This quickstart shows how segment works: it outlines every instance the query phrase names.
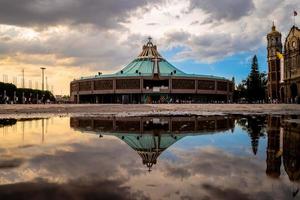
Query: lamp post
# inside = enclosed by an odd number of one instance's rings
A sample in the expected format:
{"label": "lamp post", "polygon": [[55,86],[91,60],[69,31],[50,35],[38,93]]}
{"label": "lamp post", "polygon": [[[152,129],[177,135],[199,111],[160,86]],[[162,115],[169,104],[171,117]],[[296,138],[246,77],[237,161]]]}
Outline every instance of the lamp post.
{"label": "lamp post", "polygon": [[44,91],[44,72],[46,68],[42,67],[40,68],[42,71],[42,91]]}

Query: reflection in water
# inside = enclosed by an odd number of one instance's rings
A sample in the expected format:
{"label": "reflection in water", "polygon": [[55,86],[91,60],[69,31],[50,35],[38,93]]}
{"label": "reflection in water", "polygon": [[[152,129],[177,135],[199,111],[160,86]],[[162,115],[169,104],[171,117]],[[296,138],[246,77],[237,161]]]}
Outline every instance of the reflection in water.
{"label": "reflection in water", "polygon": [[[249,117],[239,120],[241,126],[243,126],[245,130],[247,130],[251,137],[253,153],[256,154],[257,150],[259,137],[264,136],[264,129],[267,128],[267,149],[266,164],[267,162],[266,172],[267,176],[278,179],[281,174],[281,164],[283,161],[284,169],[288,176],[290,181],[295,182],[300,182],[300,124],[287,122],[288,118],[287,116],[274,116],[262,117],[262,116],[257,118]],[[294,197],[299,193],[299,188],[295,187],[292,192],[292,196]],[[293,116],[292,118],[297,120],[297,116]],[[267,119],[267,123],[265,123],[265,119]]]}
{"label": "reflection in water", "polygon": [[[299,199],[300,165],[300,118],[296,116],[209,116],[205,117],[136,117],[126,118],[82,117],[39,119],[0,119],[0,199],[75,199],[200,199],[266,199]],[[145,166],[152,172],[147,173]]]}
{"label": "reflection in water", "polygon": [[126,118],[113,118],[109,119],[105,118],[71,118],[70,123],[72,128],[88,131],[93,131],[101,135],[113,135],[122,140],[139,154],[142,159],[143,164],[147,166],[150,172],[152,166],[157,163],[157,159],[160,154],[170,146],[184,137],[195,135],[200,135],[219,132],[234,128],[234,121],[233,117],[215,116],[210,117],[162,117],[158,118],[148,117],[137,117],[128,119]]}
{"label": "reflection in water", "polygon": [[[300,123],[292,123],[288,122],[289,117],[285,116],[265,116],[253,117],[249,116],[238,120],[238,124],[242,126],[244,130],[247,131],[251,138],[252,149],[254,154],[258,153],[257,152],[260,137],[264,137],[266,131],[267,137],[267,151],[266,161],[267,165],[266,174],[273,178],[279,178],[281,174],[280,168],[283,161],[285,171],[291,181],[300,181]],[[292,119],[297,119],[297,116],[293,116]]]}
{"label": "reflection in water", "polygon": [[251,139],[251,144],[254,155],[258,154],[257,153],[259,142],[259,138],[264,136],[266,123],[266,116],[255,116],[257,117],[249,116],[245,116],[245,117],[238,120],[238,124],[243,127],[243,129],[247,131]]}

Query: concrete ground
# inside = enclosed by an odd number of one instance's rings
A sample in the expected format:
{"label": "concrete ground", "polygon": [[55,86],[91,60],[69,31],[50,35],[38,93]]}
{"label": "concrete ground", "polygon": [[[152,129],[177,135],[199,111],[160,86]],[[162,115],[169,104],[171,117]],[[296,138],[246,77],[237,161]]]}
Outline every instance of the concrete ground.
{"label": "concrete ground", "polygon": [[59,104],[33,105],[26,104],[28,105],[0,105],[0,118],[15,117],[25,117],[57,115],[87,116],[88,115],[127,116],[156,115],[203,115],[226,114],[248,114],[252,115],[257,114],[289,114],[300,115],[300,104],[130,104],[126,105],[122,104]]}

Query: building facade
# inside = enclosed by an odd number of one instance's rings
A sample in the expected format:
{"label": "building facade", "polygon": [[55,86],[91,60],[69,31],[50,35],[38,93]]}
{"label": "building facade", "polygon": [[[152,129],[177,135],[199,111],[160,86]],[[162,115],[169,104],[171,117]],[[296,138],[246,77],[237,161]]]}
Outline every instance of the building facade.
{"label": "building facade", "polygon": [[282,102],[287,103],[300,103],[300,97],[299,99],[300,89],[300,29],[295,26],[292,27],[285,39],[284,45],[282,45],[281,37],[281,33],[277,31],[275,26],[273,23],[272,31],[267,35],[268,45],[267,49],[268,51],[268,95],[269,99],[276,99]]}
{"label": "building facade", "polygon": [[71,99],[74,103],[172,103],[195,102],[228,102],[232,100],[232,95],[234,86],[233,82],[222,77],[188,74],[176,68],[160,55],[157,50],[157,46],[152,43],[150,38],[146,45],[143,46],[142,51],[138,57],[117,73],[111,74],[100,74],[90,77],[83,77],[77,80],[72,81],[70,85]]}

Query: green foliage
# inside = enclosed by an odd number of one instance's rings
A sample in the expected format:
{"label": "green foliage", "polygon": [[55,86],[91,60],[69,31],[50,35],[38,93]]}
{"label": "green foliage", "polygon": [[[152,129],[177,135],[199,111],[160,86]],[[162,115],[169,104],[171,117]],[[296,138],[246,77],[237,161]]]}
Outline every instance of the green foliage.
{"label": "green foliage", "polygon": [[8,96],[10,100],[13,100],[14,94],[15,92],[17,99],[18,97],[18,103],[22,103],[22,100],[23,94],[26,99],[31,98],[32,102],[37,102],[37,98],[42,101],[48,99],[51,101],[55,101],[55,98],[53,94],[49,91],[45,91],[32,89],[22,88],[18,88],[14,85],[13,84],[5,83],[0,82],[0,104],[2,100],[4,95],[4,91],[6,92],[6,96]]}
{"label": "green foliage", "polygon": [[240,99],[238,100],[244,99],[248,102],[251,103],[265,100],[266,94],[267,78],[266,73],[260,72],[259,70],[257,56],[255,55],[252,60],[251,69],[249,74],[246,80],[243,80],[242,83],[237,86],[237,90],[235,95],[235,99]]}
{"label": "green foliage", "polygon": [[15,90],[16,92],[17,88],[14,84],[11,84],[0,82],[0,95],[3,95],[4,94],[4,90],[6,91],[6,95],[9,96],[13,96]]}

